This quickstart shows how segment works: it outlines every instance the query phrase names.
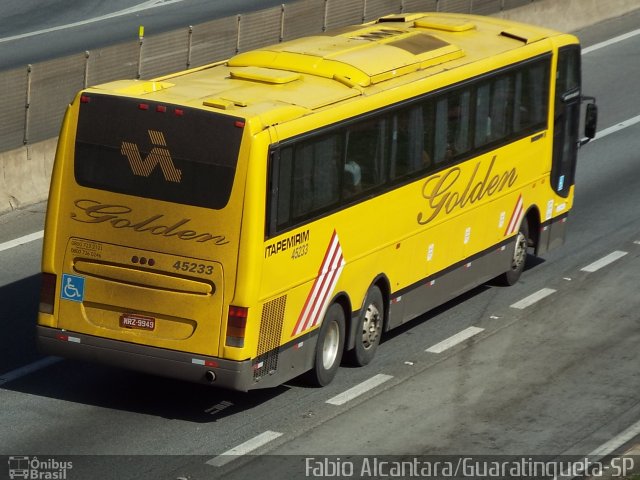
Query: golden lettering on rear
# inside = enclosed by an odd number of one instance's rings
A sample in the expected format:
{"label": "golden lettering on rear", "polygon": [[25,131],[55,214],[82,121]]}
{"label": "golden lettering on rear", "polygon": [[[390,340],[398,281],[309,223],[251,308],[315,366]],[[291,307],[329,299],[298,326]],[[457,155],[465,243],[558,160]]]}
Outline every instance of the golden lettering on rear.
{"label": "golden lettering on rear", "polygon": [[125,229],[140,233],[147,233],[153,235],[177,239],[185,241],[193,241],[202,243],[211,241],[216,245],[223,245],[230,242],[224,235],[217,235],[207,232],[201,233],[195,230],[185,228],[192,220],[188,218],[184,218],[177,221],[165,220],[165,214],[156,214],[141,220],[136,219],[133,213],[133,209],[125,205],[107,204],[88,199],[83,199],[73,202],[80,212],[71,212],[71,218],[78,222],[92,224],[105,223],[116,229]]}

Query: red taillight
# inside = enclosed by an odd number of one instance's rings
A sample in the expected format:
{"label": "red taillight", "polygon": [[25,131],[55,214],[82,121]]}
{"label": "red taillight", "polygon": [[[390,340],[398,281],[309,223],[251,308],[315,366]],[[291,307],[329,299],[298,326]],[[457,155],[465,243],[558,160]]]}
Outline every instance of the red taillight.
{"label": "red taillight", "polygon": [[240,128],[244,128],[245,126],[245,122],[243,121],[235,121],[234,123],[235,127]]}
{"label": "red taillight", "polygon": [[248,313],[248,308],[242,307],[230,306],[228,316],[226,341],[226,345],[236,347],[243,347]]}
{"label": "red taillight", "polygon": [[82,95],[80,98],[81,103],[90,103],[91,99],[91,97],[87,95]]}
{"label": "red taillight", "polygon": [[138,108],[141,110],[145,110],[145,111],[149,109],[149,105],[147,104],[142,103],[138,105]]}
{"label": "red taillight", "polygon": [[165,113],[167,111],[167,107],[163,105],[157,105],[156,108],[156,112],[163,113]]}
{"label": "red taillight", "polygon": [[56,282],[57,278],[55,274],[46,273],[42,273],[41,278],[41,283],[40,298],[39,311],[42,313],[53,314],[54,308],[55,296]]}
{"label": "red taillight", "polygon": [[184,111],[185,110],[176,108],[174,111],[174,114],[177,116],[182,116],[184,115]]}

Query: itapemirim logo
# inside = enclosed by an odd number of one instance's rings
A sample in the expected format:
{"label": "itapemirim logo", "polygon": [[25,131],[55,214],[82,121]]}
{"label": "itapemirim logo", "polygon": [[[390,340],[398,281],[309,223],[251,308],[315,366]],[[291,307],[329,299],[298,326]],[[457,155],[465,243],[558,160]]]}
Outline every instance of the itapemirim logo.
{"label": "itapemirim logo", "polygon": [[72,462],[68,461],[59,461],[53,458],[41,459],[37,457],[21,456],[10,456],[8,459],[8,466],[9,476],[10,480],[17,479],[42,480],[64,480],[68,479],[68,471],[73,468]]}
{"label": "itapemirim logo", "polygon": [[174,164],[170,152],[167,148],[167,143],[163,133],[158,131],[150,130],[148,132],[151,141],[154,147],[143,161],[137,144],[123,141],[121,147],[121,152],[128,160],[132,170],[135,175],[147,177],[151,174],[157,165],[159,164],[166,181],[181,183],[181,170],[177,169]]}

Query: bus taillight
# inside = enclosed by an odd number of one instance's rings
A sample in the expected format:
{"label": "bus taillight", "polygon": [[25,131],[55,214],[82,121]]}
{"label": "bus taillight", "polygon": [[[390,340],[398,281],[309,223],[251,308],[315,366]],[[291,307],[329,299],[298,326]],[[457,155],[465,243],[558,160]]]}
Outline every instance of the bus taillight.
{"label": "bus taillight", "polygon": [[247,318],[248,314],[248,308],[244,307],[229,306],[226,341],[226,345],[240,348],[244,346],[244,342]]}
{"label": "bus taillight", "polygon": [[57,278],[55,274],[46,273],[42,273],[41,280],[40,300],[39,309],[40,313],[53,314],[54,309],[56,283]]}

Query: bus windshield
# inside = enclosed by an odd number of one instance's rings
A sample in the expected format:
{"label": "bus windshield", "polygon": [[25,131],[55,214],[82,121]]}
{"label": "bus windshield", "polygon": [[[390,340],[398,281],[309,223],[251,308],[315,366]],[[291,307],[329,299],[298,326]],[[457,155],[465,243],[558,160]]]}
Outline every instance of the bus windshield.
{"label": "bus windshield", "polygon": [[83,186],[148,198],[221,210],[228,202],[234,178],[244,123],[242,119],[212,113],[197,109],[113,96],[92,94],[82,96],[76,140],[74,169],[76,181]]}

